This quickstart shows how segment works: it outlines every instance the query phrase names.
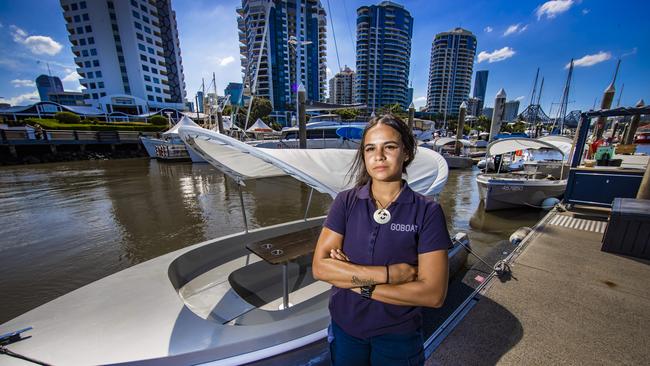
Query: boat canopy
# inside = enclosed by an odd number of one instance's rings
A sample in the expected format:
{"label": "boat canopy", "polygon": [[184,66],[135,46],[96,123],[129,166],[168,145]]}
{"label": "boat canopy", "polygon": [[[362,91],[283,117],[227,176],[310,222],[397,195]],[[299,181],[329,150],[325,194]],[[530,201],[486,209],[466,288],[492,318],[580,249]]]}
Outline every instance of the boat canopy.
{"label": "boat canopy", "polygon": [[273,132],[273,129],[270,127],[260,119],[258,118],[254,124],[249,127],[246,131],[247,132]]}
{"label": "boat canopy", "polygon": [[[354,186],[354,177],[350,178],[349,171],[356,153],[354,149],[279,149],[257,148],[225,135],[198,127],[182,127],[179,132],[182,139],[206,160],[243,186],[245,180],[276,176],[287,174],[305,183],[318,191],[334,197],[340,192]],[[413,190],[425,195],[432,195],[440,193],[446,183],[448,175],[447,163],[441,155],[429,149],[419,147],[415,159],[407,169],[406,179]]]}
{"label": "boat canopy", "polygon": [[[435,148],[439,148],[445,145],[452,144],[450,143],[455,143],[456,139],[455,138],[447,137],[443,137],[437,139],[433,141],[433,145]],[[463,146],[467,147],[471,146],[471,145],[470,141],[463,139],[461,139],[457,141],[460,141],[463,145]]]}
{"label": "boat canopy", "polygon": [[527,138],[508,138],[494,141],[487,146],[487,155],[493,156],[517,151],[518,150],[526,150],[530,149],[534,150],[543,149],[549,149],[558,151],[563,154],[564,154],[560,149],[548,142]]}
{"label": "boat canopy", "polygon": [[183,116],[174,126],[162,134],[165,135],[174,134],[178,134],[178,131],[181,126],[189,126],[200,127],[199,125],[194,122],[189,118],[187,116]]}
{"label": "boat canopy", "polygon": [[547,136],[541,137],[537,139],[551,144],[558,148],[568,160],[569,159],[569,155],[573,144],[573,140],[567,137],[558,135],[551,135]]}

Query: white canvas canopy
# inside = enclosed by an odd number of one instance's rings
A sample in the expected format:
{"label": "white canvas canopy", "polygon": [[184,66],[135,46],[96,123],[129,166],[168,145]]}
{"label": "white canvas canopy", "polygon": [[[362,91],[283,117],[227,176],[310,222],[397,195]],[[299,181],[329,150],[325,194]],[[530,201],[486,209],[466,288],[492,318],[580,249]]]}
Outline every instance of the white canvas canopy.
{"label": "white canvas canopy", "polygon": [[272,129],[260,119],[258,118],[254,124],[249,127],[246,131],[247,132],[273,132],[273,129]]}
{"label": "white canvas canopy", "polygon": [[[433,141],[433,145],[435,148],[439,148],[443,146],[448,144],[455,143],[456,139],[455,138],[447,137],[443,137],[437,139]],[[463,146],[467,147],[471,145],[470,141],[463,139],[461,139],[457,141],[461,142]]]}
{"label": "white canvas canopy", "polygon": [[[288,174],[319,191],[334,197],[340,192],[353,186],[354,179],[350,180],[348,173],[356,153],[354,149],[275,149],[257,148],[216,132],[194,127],[182,127],[179,136],[209,162],[242,185],[244,180]],[[413,190],[425,195],[439,194],[447,180],[448,168],[444,159],[440,154],[425,148],[418,148],[415,160],[408,168],[406,179]]]}
{"label": "white canvas canopy", "polygon": [[547,142],[528,138],[509,138],[505,139],[499,139],[489,144],[487,148],[487,155],[493,156],[517,151],[518,150],[530,150],[547,149],[556,150],[562,153],[562,151],[553,145]]}
{"label": "white canvas canopy", "polygon": [[174,126],[162,134],[165,135],[174,134],[178,134],[178,131],[181,126],[188,126],[199,127],[200,129],[200,126],[194,122],[189,118],[187,116],[183,116]]}
{"label": "white canvas canopy", "polygon": [[541,137],[537,139],[551,144],[558,148],[563,154],[566,159],[570,159],[569,155],[573,144],[573,140],[567,137],[556,135],[551,135],[547,136]]}

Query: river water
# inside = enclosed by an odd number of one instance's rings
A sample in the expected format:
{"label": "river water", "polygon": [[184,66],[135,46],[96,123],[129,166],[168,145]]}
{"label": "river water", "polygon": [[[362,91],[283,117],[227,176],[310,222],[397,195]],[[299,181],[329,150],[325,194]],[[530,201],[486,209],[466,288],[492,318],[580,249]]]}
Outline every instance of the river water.
{"label": "river water", "polygon": [[[237,184],[207,164],[163,163],[146,159],[126,159],[122,160],[85,161],[0,168],[0,324],[25,312],[84,285],[141,262],[202,241],[245,230]],[[480,206],[475,177],[478,170],[452,170],[440,200],[445,212],[450,232],[467,231],[477,253],[485,253],[521,226],[533,226],[545,213],[530,209],[485,213]],[[249,228],[272,225],[305,217],[310,188],[288,176],[249,182],[242,188]],[[331,201],[329,196],[315,192],[308,212],[309,216],[325,215]]]}

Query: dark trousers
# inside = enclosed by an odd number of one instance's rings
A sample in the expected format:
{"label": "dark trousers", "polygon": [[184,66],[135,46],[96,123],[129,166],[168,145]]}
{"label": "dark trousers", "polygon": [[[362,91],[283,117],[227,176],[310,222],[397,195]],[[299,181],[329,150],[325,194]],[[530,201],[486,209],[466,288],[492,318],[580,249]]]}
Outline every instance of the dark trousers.
{"label": "dark trousers", "polygon": [[385,365],[398,366],[402,365],[407,366],[424,365],[423,337],[420,331],[404,334],[388,334],[371,337],[367,339],[358,338],[348,334],[333,321],[328,330],[328,338],[332,364],[336,366],[343,366],[347,365],[354,366],[370,365],[375,366]]}

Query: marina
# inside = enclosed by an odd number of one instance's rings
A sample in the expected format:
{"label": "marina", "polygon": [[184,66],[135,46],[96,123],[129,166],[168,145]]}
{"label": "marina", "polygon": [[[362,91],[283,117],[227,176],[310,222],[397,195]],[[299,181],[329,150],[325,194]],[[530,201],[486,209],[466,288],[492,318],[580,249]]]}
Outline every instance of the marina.
{"label": "marina", "polygon": [[6,34],[0,64],[0,239],[0,365],[197,365],[306,366],[391,364],[442,365],[650,364],[650,307],[650,135],[650,109],[647,105],[646,33],[637,31],[648,4],[610,7],[593,1],[549,0],[498,5],[462,0],[458,2],[289,0],[157,1],[26,0],[0,5],[0,31]]}

